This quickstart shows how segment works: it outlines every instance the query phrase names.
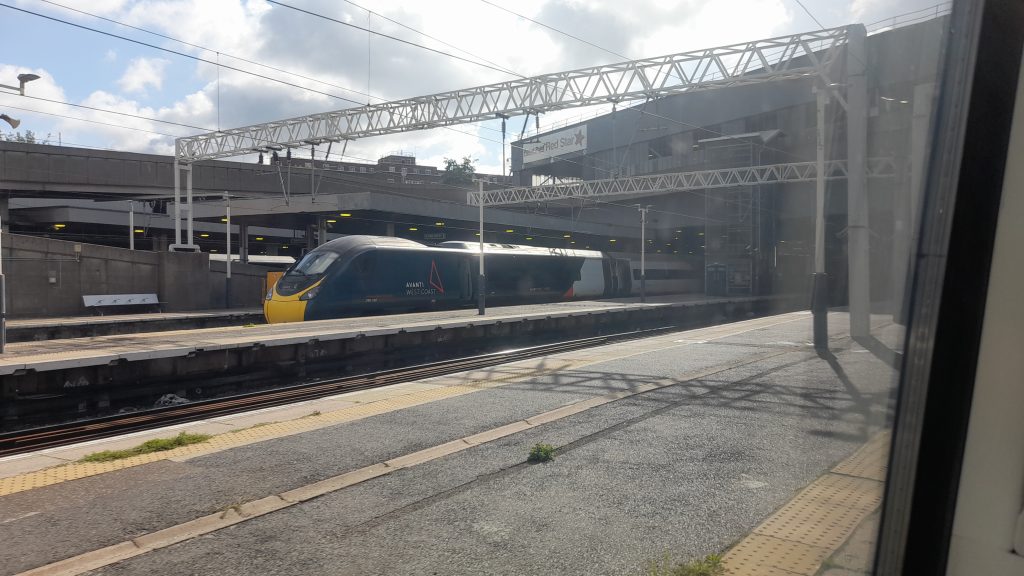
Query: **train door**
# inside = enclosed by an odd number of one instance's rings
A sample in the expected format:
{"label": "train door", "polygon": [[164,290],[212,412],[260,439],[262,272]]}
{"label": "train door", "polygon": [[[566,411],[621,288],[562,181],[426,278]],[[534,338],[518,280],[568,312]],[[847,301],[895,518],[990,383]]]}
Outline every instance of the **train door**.
{"label": "train door", "polygon": [[603,275],[605,280],[603,297],[607,298],[612,297],[617,293],[618,287],[618,280],[613,259],[606,257],[602,259],[602,267]]}
{"label": "train door", "polygon": [[463,256],[459,258],[458,265],[459,293],[461,303],[473,302],[476,297],[475,288],[473,278],[473,263],[469,257]]}
{"label": "train door", "polygon": [[613,259],[613,266],[617,282],[617,287],[616,296],[625,297],[629,296],[632,290],[632,277],[629,259]]}

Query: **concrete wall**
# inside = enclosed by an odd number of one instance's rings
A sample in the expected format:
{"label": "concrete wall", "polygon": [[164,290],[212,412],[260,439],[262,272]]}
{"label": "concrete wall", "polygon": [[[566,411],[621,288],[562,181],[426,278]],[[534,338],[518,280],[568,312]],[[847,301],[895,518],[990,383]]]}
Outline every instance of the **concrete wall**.
{"label": "concrete wall", "polygon": [[259,266],[242,264],[234,262],[231,267],[231,302],[229,307],[225,303],[225,262],[211,261],[209,276],[209,300],[211,308],[244,308],[260,307],[267,291],[266,278],[267,268]]}
{"label": "concrete wall", "polygon": [[[21,235],[3,234],[3,270],[6,282],[6,303],[8,317],[15,318],[82,315],[91,313],[82,306],[82,295],[95,294],[156,293],[164,303],[164,311],[186,311],[224,307],[224,282],[223,263],[210,263],[206,254],[135,251],[118,248]],[[262,302],[264,270],[253,266],[234,265],[232,269],[236,288],[231,304],[236,307],[258,307]]]}

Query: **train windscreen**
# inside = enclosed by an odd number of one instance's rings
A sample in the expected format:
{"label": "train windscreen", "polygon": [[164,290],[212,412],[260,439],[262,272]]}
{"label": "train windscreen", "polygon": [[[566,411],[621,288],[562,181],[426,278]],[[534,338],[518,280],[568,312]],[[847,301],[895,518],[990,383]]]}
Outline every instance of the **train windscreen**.
{"label": "train windscreen", "polygon": [[339,257],[336,252],[328,251],[314,251],[305,255],[295,266],[288,270],[278,283],[276,291],[283,296],[288,296],[299,292],[311,286],[319,280]]}

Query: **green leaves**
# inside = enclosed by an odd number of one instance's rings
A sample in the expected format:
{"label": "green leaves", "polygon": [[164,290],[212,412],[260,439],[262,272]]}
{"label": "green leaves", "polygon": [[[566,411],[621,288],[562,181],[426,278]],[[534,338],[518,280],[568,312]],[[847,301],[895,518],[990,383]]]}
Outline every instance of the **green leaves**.
{"label": "green leaves", "polygon": [[550,461],[554,459],[554,454],[555,448],[549,444],[538,443],[531,448],[527,461],[531,463],[541,463]]}
{"label": "green leaves", "polygon": [[472,159],[467,156],[462,159],[461,165],[457,160],[449,158],[444,158],[444,172],[442,176],[442,183],[451,184],[466,184],[471,183],[475,172]]}

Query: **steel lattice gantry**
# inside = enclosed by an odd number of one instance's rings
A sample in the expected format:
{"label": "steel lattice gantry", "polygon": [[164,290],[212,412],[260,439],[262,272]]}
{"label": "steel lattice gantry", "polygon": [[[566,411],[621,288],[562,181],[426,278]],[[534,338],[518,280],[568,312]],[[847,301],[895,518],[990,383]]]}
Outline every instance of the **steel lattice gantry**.
{"label": "steel lattice gantry", "polygon": [[[818,179],[817,162],[798,162],[781,164],[647,175],[623,178],[584,181],[466,193],[469,205],[479,205],[481,197],[485,206],[508,205],[571,199],[631,196],[680,191],[724,188],[781,183],[814,182]],[[867,161],[865,175],[870,178],[896,176],[896,164],[892,158],[874,158]],[[844,179],[848,177],[847,161],[826,161],[824,175],[825,180]]]}
{"label": "steel lattice gantry", "polygon": [[811,76],[827,76],[847,36],[847,28],[842,27],[600,66],[507,81],[482,86],[311,115],[176,139],[176,159],[183,164],[203,160],[236,156],[273,146],[289,147],[433,128],[494,119],[496,114],[515,115],[622,101],[655,98],[687,92]]}

